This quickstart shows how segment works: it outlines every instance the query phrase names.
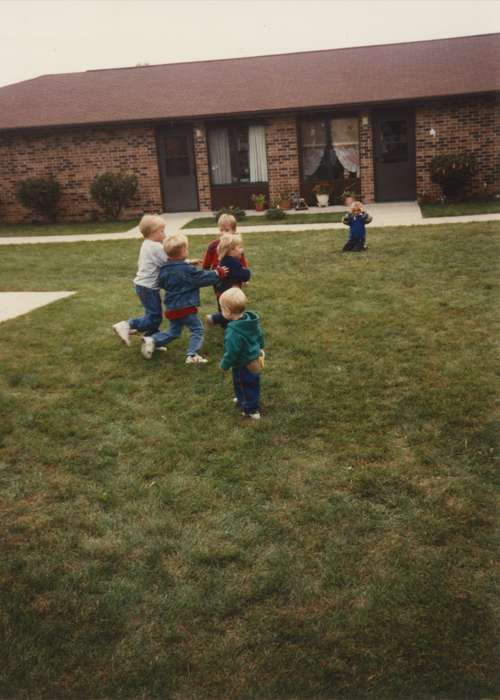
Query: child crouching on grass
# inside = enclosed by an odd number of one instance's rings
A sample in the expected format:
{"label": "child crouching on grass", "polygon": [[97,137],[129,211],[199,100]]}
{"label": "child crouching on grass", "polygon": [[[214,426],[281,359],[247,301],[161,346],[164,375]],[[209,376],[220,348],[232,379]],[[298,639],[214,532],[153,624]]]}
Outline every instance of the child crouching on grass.
{"label": "child crouching on grass", "polygon": [[264,365],[264,336],[259,321],[259,316],[254,312],[246,310],[247,298],[239,287],[233,287],[223,293],[219,299],[224,317],[228,322],[224,337],[224,354],[220,363],[221,369],[226,370],[232,368],[233,383],[235,395],[234,400],[242,411],[242,416],[256,420],[260,419],[260,373]]}
{"label": "child crouching on grass", "polygon": [[162,309],[159,284],[159,272],[161,267],[167,263],[167,257],[162,244],[165,237],[165,220],[157,215],[144,215],[139,224],[139,229],[144,239],[140,249],[137,274],[133,281],[136,293],[145,311],[144,316],[122,321],[113,325],[113,330],[126,345],[130,346],[130,334],[141,332],[150,335],[158,331],[162,320]]}
{"label": "child crouching on grass", "polygon": [[366,241],[366,232],[365,225],[370,223],[373,219],[364,209],[361,202],[355,201],[351,206],[351,211],[344,216],[343,223],[349,226],[349,238],[343,249],[344,252],[352,251],[359,252],[367,250]]}
{"label": "child crouching on grass", "polygon": [[164,242],[164,248],[169,260],[161,269],[159,275],[159,286],[165,290],[164,302],[166,309],[165,316],[171,322],[166,332],[159,331],[148,337],[144,337],[141,349],[142,355],[150,360],[155,350],[164,347],[181,335],[184,326],[190,330],[190,336],[186,359],[186,364],[197,363],[206,363],[207,359],[199,355],[198,351],[202,346],[204,335],[203,325],[197,314],[200,303],[200,288],[217,283],[219,279],[227,274],[228,269],[220,266],[212,271],[197,270],[195,266],[187,261],[188,249],[188,241],[185,235],[179,233],[168,237]]}
{"label": "child crouching on grass", "polygon": [[[251,274],[250,270],[242,264],[241,259],[243,256],[243,244],[241,236],[237,235],[222,235],[217,250],[220,265],[228,268],[229,272],[227,276],[219,280],[215,288],[215,292],[218,299],[227,290],[233,287],[237,287],[241,288],[243,284],[249,281]],[[222,313],[218,313],[210,314],[206,316],[208,323],[221,325],[226,328],[227,322]]]}

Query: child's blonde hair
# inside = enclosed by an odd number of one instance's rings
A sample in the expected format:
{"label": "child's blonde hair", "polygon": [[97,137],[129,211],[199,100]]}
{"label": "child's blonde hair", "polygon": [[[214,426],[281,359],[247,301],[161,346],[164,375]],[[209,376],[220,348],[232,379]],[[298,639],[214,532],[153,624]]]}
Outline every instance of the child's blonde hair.
{"label": "child's blonde hair", "polygon": [[219,302],[221,306],[227,308],[232,313],[239,314],[244,312],[247,304],[247,298],[243,292],[239,287],[231,287],[222,294],[219,298]]}
{"label": "child's blonde hair", "polygon": [[242,246],[242,240],[241,236],[237,234],[233,235],[227,234],[221,235],[220,241],[217,248],[217,253],[219,260],[221,259],[231,251],[235,249],[238,245]]}
{"label": "child's blonde hair", "polygon": [[219,218],[217,222],[219,229],[224,225],[228,226],[234,232],[236,232],[237,224],[236,218],[232,214],[223,213]]}
{"label": "child's blonde hair", "polygon": [[174,233],[166,238],[163,243],[164,250],[169,257],[177,257],[182,250],[183,247],[188,247],[188,239],[184,234],[180,233]]}
{"label": "child's blonde hair", "polygon": [[139,224],[139,229],[144,238],[149,238],[154,232],[160,228],[165,228],[166,224],[165,220],[159,215],[155,215],[146,214],[142,218]]}
{"label": "child's blonde hair", "polygon": [[359,201],[354,201],[351,205],[351,211],[358,210],[360,211],[364,211],[363,203]]}

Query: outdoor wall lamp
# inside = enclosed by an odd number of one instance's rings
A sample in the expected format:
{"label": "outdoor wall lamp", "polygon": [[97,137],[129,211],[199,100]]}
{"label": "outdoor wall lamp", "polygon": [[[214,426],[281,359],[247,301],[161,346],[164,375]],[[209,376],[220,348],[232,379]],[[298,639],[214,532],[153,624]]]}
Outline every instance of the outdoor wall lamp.
{"label": "outdoor wall lamp", "polygon": [[202,137],[202,133],[201,129],[197,128],[196,130],[195,128],[195,134],[196,138],[200,138]]}
{"label": "outdoor wall lamp", "polygon": [[369,124],[369,120],[367,116],[363,116],[361,122],[363,127],[367,127]]}
{"label": "outdoor wall lamp", "polygon": [[433,137],[435,137],[437,132],[436,131],[432,126],[429,130],[429,135]]}

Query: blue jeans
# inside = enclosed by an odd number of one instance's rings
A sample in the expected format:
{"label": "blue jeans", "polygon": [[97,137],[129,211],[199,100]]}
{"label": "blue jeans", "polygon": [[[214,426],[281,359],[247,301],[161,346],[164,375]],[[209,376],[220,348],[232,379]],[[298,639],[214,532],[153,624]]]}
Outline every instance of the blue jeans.
{"label": "blue jeans", "polygon": [[189,315],[178,319],[170,320],[169,330],[156,332],[152,336],[156,346],[161,347],[167,345],[181,335],[183,327],[186,326],[190,332],[190,337],[187,351],[187,355],[192,355],[196,354],[203,344],[204,334],[203,325],[196,312]]}
{"label": "blue jeans", "polygon": [[135,290],[144,308],[145,312],[144,316],[131,319],[128,321],[130,328],[144,333],[147,335],[152,335],[158,331],[162,320],[162,307],[159,289],[153,289],[139,285],[135,285]]}
{"label": "blue jeans", "polygon": [[245,367],[233,367],[232,372],[235,395],[243,412],[247,414],[253,413],[259,410],[260,388],[260,375],[250,371]]}

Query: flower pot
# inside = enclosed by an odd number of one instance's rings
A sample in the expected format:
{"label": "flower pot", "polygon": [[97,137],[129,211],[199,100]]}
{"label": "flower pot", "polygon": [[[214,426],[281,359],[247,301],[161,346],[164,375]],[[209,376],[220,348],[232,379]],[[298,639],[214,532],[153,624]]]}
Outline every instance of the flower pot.
{"label": "flower pot", "polygon": [[344,204],[346,207],[350,207],[352,204],[354,200],[353,201],[353,197],[349,196],[344,198]]}
{"label": "flower pot", "polygon": [[261,212],[264,211],[265,207],[264,203],[255,203],[255,209],[257,212]]}
{"label": "flower pot", "polygon": [[279,207],[284,210],[289,210],[292,208],[291,201],[289,200],[284,199],[279,202]]}
{"label": "flower pot", "polygon": [[316,198],[317,200],[318,206],[323,207],[324,207],[328,206],[329,200],[329,194],[316,194]]}

